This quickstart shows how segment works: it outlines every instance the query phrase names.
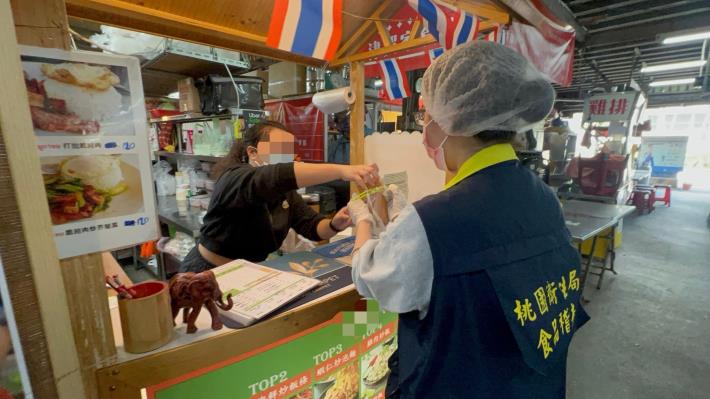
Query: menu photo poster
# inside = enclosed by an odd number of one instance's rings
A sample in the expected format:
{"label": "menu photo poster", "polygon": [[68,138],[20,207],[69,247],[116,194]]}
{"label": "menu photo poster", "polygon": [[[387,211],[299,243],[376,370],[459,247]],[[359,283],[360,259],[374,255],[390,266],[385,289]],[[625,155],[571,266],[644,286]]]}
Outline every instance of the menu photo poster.
{"label": "menu photo poster", "polygon": [[110,55],[96,52],[70,51],[21,46],[21,59],[44,182],[59,257],[64,258],[125,247],[156,239],[158,234],[143,90],[138,60],[134,57]]}

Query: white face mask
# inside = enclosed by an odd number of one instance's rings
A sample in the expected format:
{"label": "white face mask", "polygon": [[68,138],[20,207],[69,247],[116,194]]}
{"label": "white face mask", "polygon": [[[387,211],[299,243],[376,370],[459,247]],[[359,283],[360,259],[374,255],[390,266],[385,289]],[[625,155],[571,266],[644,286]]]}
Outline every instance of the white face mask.
{"label": "white face mask", "polygon": [[293,162],[294,158],[294,154],[269,154],[268,159],[268,163],[271,164],[286,163]]}

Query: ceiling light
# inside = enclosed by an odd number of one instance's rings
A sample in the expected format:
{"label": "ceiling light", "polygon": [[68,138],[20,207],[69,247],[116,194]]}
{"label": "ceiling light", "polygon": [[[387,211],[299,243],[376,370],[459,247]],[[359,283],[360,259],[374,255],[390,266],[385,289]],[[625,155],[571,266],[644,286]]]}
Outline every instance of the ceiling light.
{"label": "ceiling light", "polygon": [[710,32],[702,32],[698,33],[688,34],[670,37],[665,38],[662,43],[665,44],[671,44],[687,42],[692,41],[696,41],[701,40],[710,39]]}
{"label": "ceiling light", "polygon": [[179,99],[180,97],[178,90],[167,95],[168,98],[173,99]]}
{"label": "ceiling light", "polygon": [[653,87],[665,86],[676,85],[692,84],[696,81],[695,80],[694,78],[688,78],[684,79],[679,79],[669,80],[655,81],[650,83],[650,86]]}
{"label": "ceiling light", "polygon": [[705,60],[699,60],[695,61],[690,61],[650,66],[645,66],[641,69],[640,73],[649,73],[667,71],[672,70],[694,68],[699,67],[705,65],[707,61]]}

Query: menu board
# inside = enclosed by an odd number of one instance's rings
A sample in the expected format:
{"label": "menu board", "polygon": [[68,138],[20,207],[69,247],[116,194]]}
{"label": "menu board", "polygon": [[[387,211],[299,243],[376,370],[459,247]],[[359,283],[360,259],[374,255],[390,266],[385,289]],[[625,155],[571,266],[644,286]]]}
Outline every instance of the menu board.
{"label": "menu board", "polygon": [[330,321],[273,345],[249,353],[162,383],[145,389],[144,396],[150,399],[207,398],[216,399],[384,399],[384,392],[389,374],[388,360],[397,348],[397,315],[379,310],[375,302],[370,301],[366,312],[342,312]]}
{"label": "menu board", "polygon": [[242,260],[236,260],[212,269],[223,292],[224,297],[231,295],[234,304],[233,308],[222,313],[227,317],[245,326],[252,324],[321,284],[319,280],[281,271]]}
{"label": "menu board", "polygon": [[157,227],[142,82],[137,58],[111,55],[93,52],[70,52],[61,50],[21,46],[21,59],[47,197],[51,215],[55,240],[60,258],[64,258],[137,244],[157,238]]}

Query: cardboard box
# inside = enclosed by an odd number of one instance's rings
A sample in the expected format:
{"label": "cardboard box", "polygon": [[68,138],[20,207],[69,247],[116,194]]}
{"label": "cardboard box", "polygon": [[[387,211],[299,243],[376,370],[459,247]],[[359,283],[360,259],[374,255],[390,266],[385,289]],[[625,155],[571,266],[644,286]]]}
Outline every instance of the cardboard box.
{"label": "cardboard box", "polygon": [[186,78],[179,81],[178,80],[179,103],[179,110],[184,113],[191,112],[201,112],[200,100],[197,88],[195,86],[193,78]]}
{"label": "cardboard box", "polygon": [[305,66],[289,62],[280,62],[270,66],[268,72],[268,92],[270,96],[278,98],[293,95],[302,94],[306,92],[306,68]]}

